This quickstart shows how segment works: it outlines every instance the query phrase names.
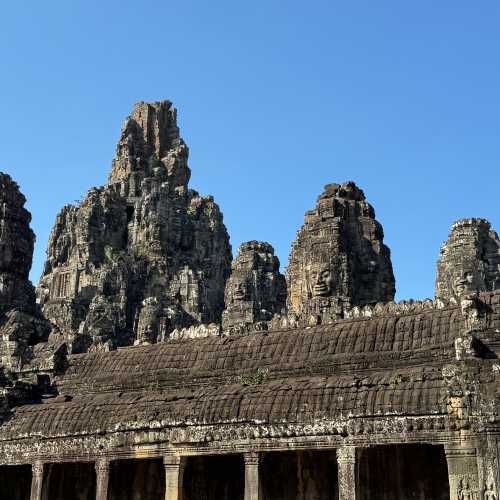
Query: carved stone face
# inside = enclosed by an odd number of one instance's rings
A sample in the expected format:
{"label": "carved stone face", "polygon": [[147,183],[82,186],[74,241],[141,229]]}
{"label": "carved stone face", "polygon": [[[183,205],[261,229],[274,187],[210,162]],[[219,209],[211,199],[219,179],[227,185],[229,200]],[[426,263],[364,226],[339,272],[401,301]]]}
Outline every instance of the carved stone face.
{"label": "carved stone face", "polygon": [[478,279],[477,278],[472,270],[465,270],[458,276],[454,280],[452,285],[454,294],[458,297],[460,297],[468,293],[477,291],[479,287]]}
{"label": "carved stone face", "polygon": [[158,327],[158,320],[159,308],[155,299],[150,297],[143,302],[143,307],[140,312],[137,330],[137,336],[139,340],[152,342],[156,340],[156,335]]}
{"label": "carved stone face", "polygon": [[248,300],[250,295],[249,291],[250,292],[248,284],[246,281],[237,282],[234,284],[233,291],[233,300],[236,301],[241,301]]}
{"label": "carved stone face", "polygon": [[313,297],[326,297],[331,295],[334,281],[332,269],[328,266],[323,266],[316,269],[313,269],[310,274],[310,284]]}

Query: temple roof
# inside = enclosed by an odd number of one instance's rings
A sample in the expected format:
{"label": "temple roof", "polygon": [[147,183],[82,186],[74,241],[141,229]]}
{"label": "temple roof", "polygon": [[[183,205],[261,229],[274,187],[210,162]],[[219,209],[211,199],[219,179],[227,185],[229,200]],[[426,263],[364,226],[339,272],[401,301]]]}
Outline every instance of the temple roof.
{"label": "temple roof", "polygon": [[[308,424],[345,418],[392,416],[446,416],[447,394],[441,368],[455,360],[454,339],[463,326],[463,317],[458,306],[399,315],[344,320],[328,325],[231,337],[213,337],[123,348],[116,351],[71,355],[66,372],[56,378],[60,396],[35,405],[27,405],[16,408],[12,417],[0,427],[0,441],[31,437],[51,437],[101,433],[130,429],[153,429],[183,426],[242,423],[269,424],[282,422]],[[500,340],[500,293],[483,294],[482,301],[490,308],[488,331],[491,339]]]}

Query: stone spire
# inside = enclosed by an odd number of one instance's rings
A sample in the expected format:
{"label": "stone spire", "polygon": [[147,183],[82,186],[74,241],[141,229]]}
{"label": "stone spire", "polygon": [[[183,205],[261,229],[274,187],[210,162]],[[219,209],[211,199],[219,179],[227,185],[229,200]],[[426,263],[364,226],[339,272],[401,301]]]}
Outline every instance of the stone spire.
{"label": "stone spire", "polygon": [[352,307],[373,303],[392,301],[395,293],[395,285],[389,249],[383,242],[383,228],[376,220],[373,207],[366,201],[364,193],[352,181],[344,184],[330,184],[326,186],[324,193],[319,196],[315,209],[306,213],[305,222],[292,246],[287,273],[289,307],[291,311],[314,321],[329,321],[343,315],[343,311]]}
{"label": "stone spire", "polygon": [[453,224],[448,239],[442,246],[437,267],[436,288],[435,293],[436,299],[443,300],[459,301],[465,294],[481,291],[490,291],[500,288],[500,241],[496,232],[492,230],[489,222],[484,219],[471,218],[460,220]]}
{"label": "stone spire", "polygon": [[24,195],[20,193],[18,186],[8,174],[0,173],[0,315],[14,309],[30,313],[35,312],[35,296],[33,287],[28,278],[32,263],[35,236],[30,227],[31,215],[24,207],[26,200]]}
{"label": "stone spire", "polygon": [[108,185],[90,190],[79,206],[66,206],[59,215],[49,241],[45,270],[37,292],[45,314],[71,342],[74,351],[93,349],[107,349],[136,342],[153,342],[173,329],[203,323],[219,322],[224,305],[223,293],[226,280],[230,272],[231,248],[221,212],[212,197],[203,197],[187,187],[189,179],[188,148],[180,137],[176,121],[176,111],[168,100],[151,104],[139,102],[123,127]]}
{"label": "stone spire", "polygon": [[190,170],[187,164],[188,156],[188,148],[181,138],[177,124],[177,112],[170,101],[162,101],[153,103],[140,102],[136,104],[130,116],[126,119],[116,151],[116,157],[112,163],[112,168],[109,180],[110,184],[118,183],[123,186],[123,194],[129,197],[135,197],[140,194],[142,181],[161,173],[173,188],[180,187],[186,188],[190,178]]}
{"label": "stone spire", "polygon": [[271,320],[274,315],[282,312],[286,305],[286,283],[285,278],[279,271],[280,264],[278,257],[274,255],[274,248],[268,243],[256,241],[249,241],[241,245],[237,257],[233,262],[231,276],[226,285],[225,294],[225,310],[223,314],[223,328],[226,330],[237,325],[251,324]]}
{"label": "stone spire", "polygon": [[31,347],[48,336],[48,326],[36,313],[35,291],[29,279],[29,272],[31,268],[35,236],[30,227],[31,215],[24,207],[26,200],[19,190],[18,186],[8,174],[0,173],[0,365],[12,370],[20,368],[32,355]]}

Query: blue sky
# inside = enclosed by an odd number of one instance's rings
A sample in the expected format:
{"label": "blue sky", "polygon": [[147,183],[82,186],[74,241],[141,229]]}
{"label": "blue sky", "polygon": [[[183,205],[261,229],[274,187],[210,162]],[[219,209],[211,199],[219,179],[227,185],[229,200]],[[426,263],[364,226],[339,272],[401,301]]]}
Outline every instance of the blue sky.
{"label": "blue sky", "polygon": [[491,0],[354,1],[208,1],[50,0],[45,2],[19,0],[2,4],[0,39],[0,94],[2,113],[0,124],[0,168],[16,178],[27,197],[37,241],[32,280],[39,281],[49,233],[60,207],[82,197],[90,187],[105,182],[122,122],[137,100],[171,99],[178,109],[181,133],[190,147],[191,186],[204,194],[213,194],[224,214],[234,251],[243,240],[258,239],[272,242],[285,268],[291,243],[304,218],[326,183],[356,180],[374,206],[391,249],[399,298],[422,298],[433,295],[436,259],[453,221],[463,217],[485,217],[500,231],[499,180],[500,90],[500,2]]}

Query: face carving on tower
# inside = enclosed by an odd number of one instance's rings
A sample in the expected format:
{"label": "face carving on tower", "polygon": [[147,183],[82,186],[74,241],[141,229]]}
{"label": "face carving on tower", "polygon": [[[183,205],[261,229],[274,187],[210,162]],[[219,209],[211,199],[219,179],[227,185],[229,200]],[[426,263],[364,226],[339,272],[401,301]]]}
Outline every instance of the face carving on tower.
{"label": "face carving on tower", "polygon": [[366,200],[364,193],[352,181],[344,184],[329,184],[318,198],[314,209],[306,212],[303,226],[299,230],[291,251],[287,270],[288,280],[288,303],[290,310],[308,322],[314,318],[322,322],[329,322],[342,316],[344,311],[354,306],[359,306],[393,300],[395,292],[394,279],[390,257],[390,250],[383,244],[383,229],[376,219],[374,209]]}
{"label": "face carving on tower", "polygon": [[244,301],[250,299],[251,295],[250,290],[250,285],[244,280],[236,280],[232,288],[232,301]]}
{"label": "face carving on tower", "polygon": [[241,244],[237,258],[233,262],[231,276],[226,284],[225,297],[225,309],[223,315],[223,328],[231,329],[238,325],[246,325],[271,320],[274,314],[279,313],[284,309],[286,302],[286,284],[284,276],[279,272],[279,260],[274,254],[274,248],[266,242],[251,241]]}
{"label": "face carving on tower", "polygon": [[[126,121],[121,134],[108,183],[100,188],[91,190],[78,205],[63,208],[49,240],[48,258],[39,287],[40,306],[48,318],[57,322],[64,312],[64,332],[79,335],[78,326],[90,315],[89,304],[94,297],[102,295],[109,298],[108,308],[119,307],[124,323],[113,334],[113,347],[129,345],[134,337],[140,342],[155,342],[172,331],[200,324],[219,323],[224,307],[224,288],[230,272],[231,248],[221,212],[211,196],[204,197],[189,188],[188,148],[181,138],[174,107],[167,101],[152,103],[138,103]],[[62,269],[72,269],[82,286],[71,287],[71,293],[54,301],[54,279]],[[158,300],[156,313],[152,304],[141,304],[145,299]]]}
{"label": "face carving on tower", "polygon": [[462,219],[453,224],[448,240],[443,244],[437,267],[436,286],[436,299],[455,302],[459,302],[464,296],[475,293],[496,290],[500,284],[500,241],[496,232],[492,230],[488,221],[484,219]]}
{"label": "face carving on tower", "polygon": [[310,286],[312,293],[312,297],[327,297],[331,295],[333,290],[334,283],[335,283],[333,271],[329,265],[324,265],[316,268],[311,271],[310,276]]}
{"label": "face carving on tower", "polygon": [[452,287],[454,293],[456,297],[460,297],[466,294],[475,292],[479,289],[480,285],[480,280],[472,270],[467,270],[460,273],[453,281]]}

